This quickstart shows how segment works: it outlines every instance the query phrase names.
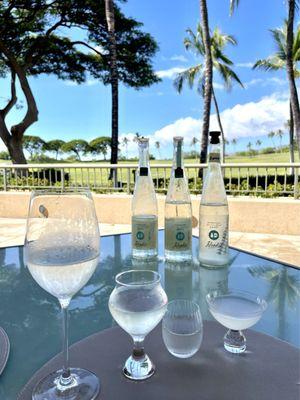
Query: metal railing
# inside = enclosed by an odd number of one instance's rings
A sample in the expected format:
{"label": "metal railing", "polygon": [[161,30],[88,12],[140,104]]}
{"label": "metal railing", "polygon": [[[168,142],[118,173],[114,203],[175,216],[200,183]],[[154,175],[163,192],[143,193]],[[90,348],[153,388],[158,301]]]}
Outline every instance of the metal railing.
{"label": "metal railing", "polygon": [[[88,187],[95,192],[109,192],[116,191],[133,193],[137,164],[121,164],[113,165],[101,163],[80,163],[74,164],[58,163],[56,164],[28,164],[24,165],[0,164],[0,190],[29,190],[38,188],[43,189],[59,187],[63,190],[68,187],[73,188]],[[241,164],[230,163],[221,165],[223,172],[226,190],[229,195],[249,195],[269,197],[278,196],[292,196],[298,199],[300,192],[299,176],[300,172],[300,163],[253,163]],[[151,171],[156,191],[164,193],[167,191],[171,170],[171,164],[151,164]],[[199,170],[203,170],[204,176],[208,164],[198,164],[186,164],[185,168],[191,193],[200,193],[202,188],[202,181],[199,177]]]}

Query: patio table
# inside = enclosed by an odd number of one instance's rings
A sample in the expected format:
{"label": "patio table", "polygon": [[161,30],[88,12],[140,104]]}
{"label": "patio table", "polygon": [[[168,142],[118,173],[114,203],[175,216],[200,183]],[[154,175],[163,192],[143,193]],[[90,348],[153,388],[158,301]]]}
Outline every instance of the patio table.
{"label": "patio table", "polygon": [[[213,320],[206,307],[205,296],[210,290],[231,288],[252,291],[267,299],[269,306],[262,319],[253,327],[254,331],[264,333],[283,340],[294,346],[289,348],[297,354],[300,346],[300,321],[299,317],[300,307],[300,272],[297,268],[230,248],[231,263],[228,268],[210,269],[198,266],[196,262],[183,266],[165,262],[163,258],[163,231],[159,231],[159,257],[157,261],[149,263],[133,262],[130,255],[131,247],[131,234],[109,236],[101,239],[101,259],[94,275],[86,286],[73,299],[70,306],[70,342],[74,343],[88,336],[115,325],[108,309],[108,298],[114,286],[114,276],[124,270],[135,268],[150,268],[158,271],[161,275],[163,284],[170,300],[177,298],[189,298],[199,303],[205,321]],[[7,332],[11,345],[11,353],[6,367],[0,378],[0,399],[15,400],[19,391],[35,372],[60,351],[61,341],[61,329],[60,310],[57,300],[47,293],[36,284],[23,263],[23,246],[0,249],[0,324]],[[259,352],[257,345],[251,342],[254,332],[249,332],[245,335],[249,339],[248,348]],[[198,239],[193,237],[195,257],[198,250]],[[157,331],[148,337],[149,343],[158,335]],[[128,355],[131,347],[119,351]],[[205,350],[205,341],[197,357],[201,357],[201,352]],[[137,393],[141,396],[143,384]],[[265,356],[264,360],[268,368],[268,360]],[[218,326],[218,330],[223,332],[224,328]],[[282,369],[286,368],[283,362]]]}

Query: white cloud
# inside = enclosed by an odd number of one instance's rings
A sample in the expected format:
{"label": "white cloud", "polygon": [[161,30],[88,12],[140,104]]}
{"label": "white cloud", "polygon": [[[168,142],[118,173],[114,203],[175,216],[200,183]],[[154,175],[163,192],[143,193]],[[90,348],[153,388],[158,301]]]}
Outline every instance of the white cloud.
{"label": "white cloud", "polygon": [[156,71],[157,76],[161,78],[174,79],[178,73],[182,72],[187,68],[181,67],[173,67],[166,70],[164,70]]}
{"label": "white cloud", "polygon": [[246,89],[250,87],[251,86],[255,86],[259,84],[261,86],[265,87],[270,85],[283,86],[287,85],[287,80],[276,77],[270,77],[265,79],[259,78],[255,78],[249,81],[244,83],[244,86]]}
{"label": "white cloud", "polygon": [[175,61],[186,62],[188,61],[186,57],[182,55],[173,55],[170,59],[170,60]]}
{"label": "white cloud", "polygon": [[[276,93],[272,95],[264,97],[256,102],[250,102],[243,104],[238,104],[232,108],[227,109],[221,112],[221,118],[226,136],[229,139],[241,137],[259,136],[268,134],[272,130],[283,128],[284,124],[288,118],[289,109],[288,106],[288,93]],[[173,136],[183,136],[188,146],[191,140],[194,136],[199,138],[201,136],[202,120],[189,117],[181,118],[170,124],[158,130],[151,136],[150,140],[151,144],[158,140],[161,142],[161,145],[169,145],[172,141]],[[210,129],[218,129],[217,119],[215,113],[211,117]]]}
{"label": "white cloud", "polygon": [[213,88],[217,90],[224,90],[225,88],[223,84],[216,82],[213,83]]}
{"label": "white cloud", "polygon": [[234,64],[238,67],[245,68],[252,68],[254,64],[253,62],[244,62],[240,63],[238,63]]}

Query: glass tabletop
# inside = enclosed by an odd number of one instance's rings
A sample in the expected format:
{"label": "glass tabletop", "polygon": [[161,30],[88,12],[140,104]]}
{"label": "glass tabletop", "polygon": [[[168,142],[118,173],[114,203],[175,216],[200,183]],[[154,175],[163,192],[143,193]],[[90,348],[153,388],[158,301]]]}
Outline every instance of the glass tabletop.
{"label": "glass tabletop", "polygon": [[[70,344],[100,330],[111,327],[114,323],[108,309],[108,298],[114,286],[114,278],[117,273],[131,268],[152,269],[159,272],[169,300],[181,298],[194,299],[200,306],[204,320],[213,319],[206,308],[205,296],[210,290],[231,288],[251,291],[265,298],[270,303],[263,317],[253,329],[282,339],[300,348],[300,321],[299,317],[300,307],[300,270],[295,268],[234,249],[230,249],[231,263],[228,268],[210,269],[199,266],[196,261],[187,265],[182,265],[165,262],[162,257],[164,245],[163,231],[159,231],[159,257],[157,261],[149,263],[134,262],[131,258],[131,234],[124,234],[101,238],[101,258],[95,274],[88,283],[73,299],[70,306]],[[15,400],[20,389],[41,366],[61,350],[61,333],[60,308],[57,300],[40,288],[30,275],[23,262],[23,246],[0,249],[0,324],[7,332],[11,345],[11,353],[6,367],[0,379],[0,399]],[[192,238],[195,257],[198,250],[198,238]]]}

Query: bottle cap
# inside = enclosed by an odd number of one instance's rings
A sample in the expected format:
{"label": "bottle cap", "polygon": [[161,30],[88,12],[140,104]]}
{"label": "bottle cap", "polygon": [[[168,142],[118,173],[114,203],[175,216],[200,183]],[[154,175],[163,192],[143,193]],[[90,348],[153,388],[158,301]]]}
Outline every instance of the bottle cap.
{"label": "bottle cap", "polygon": [[213,144],[219,144],[220,142],[220,138],[221,132],[219,131],[210,131],[209,133],[210,139],[210,143]]}

